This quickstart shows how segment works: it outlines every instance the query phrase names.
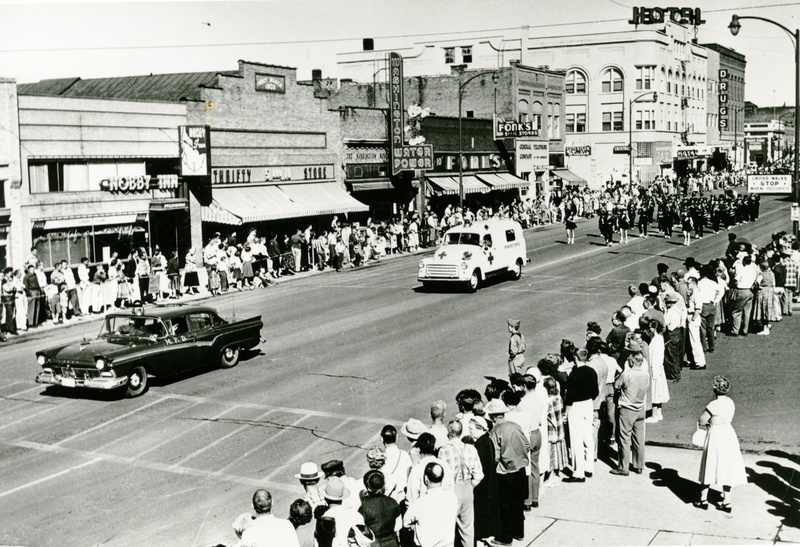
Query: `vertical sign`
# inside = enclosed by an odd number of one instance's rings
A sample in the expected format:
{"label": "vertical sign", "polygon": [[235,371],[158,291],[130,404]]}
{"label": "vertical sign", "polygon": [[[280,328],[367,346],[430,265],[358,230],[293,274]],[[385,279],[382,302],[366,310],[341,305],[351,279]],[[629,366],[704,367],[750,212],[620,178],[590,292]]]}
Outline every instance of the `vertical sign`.
{"label": "vertical sign", "polygon": [[719,69],[719,92],[718,96],[719,106],[719,127],[720,131],[726,130],[728,127],[728,101],[729,97],[728,92],[728,88],[729,84],[728,79],[729,74],[727,69]]}
{"label": "vertical sign", "polygon": [[396,175],[405,170],[429,170],[433,168],[433,146],[427,144],[412,146],[405,145],[404,134],[404,101],[403,58],[397,53],[392,51],[389,55],[389,87],[390,91],[389,106],[390,115],[389,126],[389,134],[391,171],[392,175]]}
{"label": "vertical sign", "polygon": [[210,130],[209,126],[179,126],[179,145],[181,176],[210,176]]}

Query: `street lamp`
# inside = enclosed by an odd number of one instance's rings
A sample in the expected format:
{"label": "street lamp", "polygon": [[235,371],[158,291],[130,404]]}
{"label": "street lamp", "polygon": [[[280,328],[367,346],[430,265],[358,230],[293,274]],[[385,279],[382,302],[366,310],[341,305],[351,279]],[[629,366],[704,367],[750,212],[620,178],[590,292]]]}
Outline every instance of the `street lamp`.
{"label": "street lamp", "polygon": [[496,85],[499,80],[499,74],[495,71],[485,71],[474,75],[462,83],[461,80],[465,66],[462,64],[459,74],[458,107],[458,123],[459,135],[458,139],[459,155],[458,163],[459,165],[459,209],[463,208],[464,193],[463,186],[463,156],[462,133],[462,107],[463,93],[466,86],[473,80],[483,75],[491,74],[492,82]]}
{"label": "street lamp", "polygon": [[628,111],[629,123],[629,178],[628,182],[632,187],[633,181],[633,164],[632,141],[632,136],[633,114],[632,107],[633,103],[637,102],[642,98],[652,95],[652,101],[643,101],[646,102],[657,102],[658,92],[647,92],[634,98],[629,101],[629,109]]}
{"label": "street lamp", "polygon": [[[800,202],[800,174],[798,162],[798,150],[800,147],[800,133],[798,133],[798,127],[800,127],[800,101],[800,29],[797,29],[793,32],[783,25],[772,20],[765,18],[754,16],[741,16],[733,15],[730,23],[728,27],[734,36],[738,35],[741,28],[740,20],[750,19],[762,21],[769,23],[778,27],[787,33],[793,41],[795,53],[795,123],[794,146],[793,189],[793,197],[795,203]],[[800,230],[800,225],[796,220],[793,224],[793,233],[797,237]]]}

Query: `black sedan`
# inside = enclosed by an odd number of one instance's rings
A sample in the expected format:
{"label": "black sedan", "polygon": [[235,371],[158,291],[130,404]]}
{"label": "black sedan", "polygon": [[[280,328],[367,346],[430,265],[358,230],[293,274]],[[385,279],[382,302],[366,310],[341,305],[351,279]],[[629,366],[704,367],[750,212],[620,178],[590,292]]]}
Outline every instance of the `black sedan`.
{"label": "black sedan", "polygon": [[148,376],[167,377],[217,363],[224,368],[230,368],[238,363],[241,351],[252,349],[262,341],[260,331],[263,325],[260,315],[234,323],[220,317],[214,309],[207,307],[167,307],[148,310],[139,307],[129,311],[114,312],[106,316],[100,332],[96,338],[36,352],[37,362],[42,369],[36,378],[36,382],[70,388],[84,388],[106,390],[125,388],[127,397],[137,397],[148,390]]}

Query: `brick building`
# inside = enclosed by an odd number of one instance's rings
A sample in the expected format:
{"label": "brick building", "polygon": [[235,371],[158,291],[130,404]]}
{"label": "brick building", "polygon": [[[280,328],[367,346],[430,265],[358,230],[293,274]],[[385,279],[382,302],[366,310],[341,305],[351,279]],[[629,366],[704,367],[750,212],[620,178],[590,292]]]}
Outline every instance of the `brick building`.
{"label": "brick building", "polygon": [[[451,67],[449,74],[408,76],[403,80],[405,106],[416,105],[431,112],[431,116],[422,120],[421,133],[434,150],[434,168],[422,182],[423,194],[417,201],[417,207],[426,198],[458,195],[459,157],[463,157],[460,181],[467,195],[512,191],[527,197],[528,191],[541,192],[549,188],[551,168],[561,168],[564,164],[564,73],[514,64],[494,70],[470,70],[463,66]],[[397,210],[399,203],[390,199],[407,199],[410,188],[419,184],[407,174],[397,177],[387,176],[387,83],[376,79],[359,83],[348,79],[342,80],[340,88],[330,99],[331,108],[339,108],[345,145],[347,183],[363,202],[371,202],[378,211]],[[493,119],[495,115],[504,120],[531,122],[539,135],[533,137],[494,140]],[[459,113],[459,91],[461,95],[461,142],[458,138]],[[530,157],[529,146],[539,149],[535,162]],[[578,179],[562,170],[557,172],[573,181]],[[522,147],[522,154],[517,153],[517,146]],[[562,179],[555,177],[553,182],[560,183]]]}
{"label": "brick building", "polygon": [[[18,104],[1,104],[3,120],[19,128],[16,142],[0,141],[0,175],[4,180],[7,227],[15,243],[10,262],[19,265],[31,246],[35,246],[47,266],[63,258],[76,265],[84,255],[94,263],[105,261],[112,250],[126,257],[134,247],[159,245],[165,253],[176,249],[182,257],[191,246],[199,249],[213,231],[230,232],[243,225],[285,233],[303,223],[329,223],[331,214],[367,213],[368,208],[348,195],[342,185],[342,147],[337,113],[329,111],[327,99],[334,81],[297,82],[294,68],[241,61],[236,71],[118,77],[84,80],[78,78],[50,80],[16,86],[13,80],[0,82]],[[180,126],[208,126],[210,138],[210,177],[180,177],[179,132]],[[11,119],[18,110],[20,120]],[[22,158],[17,167],[13,157]]]}

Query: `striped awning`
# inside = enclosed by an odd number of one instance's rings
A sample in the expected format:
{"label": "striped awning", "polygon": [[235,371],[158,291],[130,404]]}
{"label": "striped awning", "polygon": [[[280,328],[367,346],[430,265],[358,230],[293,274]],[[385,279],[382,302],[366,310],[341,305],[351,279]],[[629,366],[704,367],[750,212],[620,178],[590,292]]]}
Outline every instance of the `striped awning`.
{"label": "striped awning", "polygon": [[504,173],[478,173],[476,176],[493,190],[529,189],[530,182],[508,173],[502,172]]}
{"label": "striped awning", "polygon": [[354,199],[334,181],[320,183],[303,183],[279,185],[264,185],[214,186],[212,190],[212,203],[202,208],[202,221],[236,225],[264,221],[343,213],[368,211],[369,207]]}
{"label": "striped awning", "polygon": [[[432,176],[426,178],[432,187],[434,193],[442,195],[458,195],[460,186],[458,176]],[[461,178],[464,194],[473,193],[485,193],[491,190],[490,188],[473,175],[463,175]]]}
{"label": "striped awning", "polygon": [[566,182],[576,184],[585,184],[586,180],[578,176],[568,169],[564,168],[557,168],[550,171],[551,175],[561,179]]}

